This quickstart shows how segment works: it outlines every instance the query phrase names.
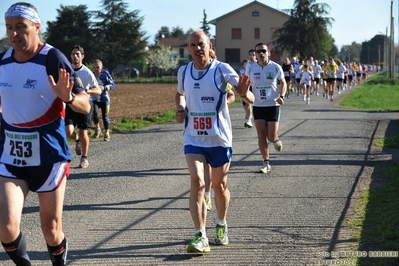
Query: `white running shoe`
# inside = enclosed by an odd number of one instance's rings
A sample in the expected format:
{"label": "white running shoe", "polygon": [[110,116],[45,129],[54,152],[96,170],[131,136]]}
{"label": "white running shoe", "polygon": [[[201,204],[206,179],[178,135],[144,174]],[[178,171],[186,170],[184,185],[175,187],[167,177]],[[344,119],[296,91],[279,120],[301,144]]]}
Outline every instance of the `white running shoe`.
{"label": "white running shoe", "polygon": [[204,194],[204,198],[207,210],[210,211],[212,208],[212,203],[211,198],[205,195]]}
{"label": "white running shoe", "polygon": [[265,174],[271,171],[271,167],[269,163],[270,162],[267,162],[263,161],[262,164],[261,168],[259,170],[260,173],[265,173]]}
{"label": "white running shoe", "polygon": [[196,234],[187,247],[187,252],[190,253],[206,253],[210,252],[210,248],[208,239],[207,237],[203,237],[201,233],[197,233],[199,234]]}
{"label": "white running shoe", "polygon": [[253,125],[251,121],[252,120],[247,119],[249,120],[246,120],[245,124],[244,122],[244,127],[251,128],[253,127]]}
{"label": "white running shoe", "polygon": [[274,147],[277,152],[281,152],[283,149],[283,145],[281,140],[279,139],[275,142],[274,143]]}

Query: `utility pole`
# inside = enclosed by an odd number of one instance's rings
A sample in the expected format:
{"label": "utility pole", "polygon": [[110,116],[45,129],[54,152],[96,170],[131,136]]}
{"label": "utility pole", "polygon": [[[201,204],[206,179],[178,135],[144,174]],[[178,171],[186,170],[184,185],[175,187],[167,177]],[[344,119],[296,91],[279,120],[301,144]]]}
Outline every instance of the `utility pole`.
{"label": "utility pole", "polygon": [[394,27],[393,8],[393,0],[391,2],[391,16],[390,35],[390,55],[389,53],[390,61],[389,59],[390,65],[390,78],[394,78],[395,74],[394,63],[395,65],[394,58],[395,55],[394,50]]}

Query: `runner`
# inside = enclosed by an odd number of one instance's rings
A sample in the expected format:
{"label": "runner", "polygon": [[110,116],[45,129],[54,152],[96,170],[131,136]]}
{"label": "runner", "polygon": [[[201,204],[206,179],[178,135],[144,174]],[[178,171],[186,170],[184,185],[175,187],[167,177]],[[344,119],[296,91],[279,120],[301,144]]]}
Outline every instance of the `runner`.
{"label": "runner", "polygon": [[177,111],[175,120],[180,123],[185,122],[183,137],[184,152],[191,179],[191,184],[189,202],[190,211],[196,231],[190,243],[187,247],[187,253],[196,252],[201,253],[210,252],[209,242],[206,232],[206,219],[207,213],[204,198],[205,185],[204,174],[206,163],[210,165],[217,213],[216,232],[214,243],[218,245],[227,245],[229,242],[226,216],[230,200],[230,193],[227,187],[227,179],[232,153],[232,130],[228,107],[229,88],[228,83],[234,87],[234,91],[250,104],[255,99],[249,88],[250,82],[247,76],[239,76],[231,66],[211,58],[211,54],[214,54],[209,37],[203,31],[197,31],[190,34],[188,45],[188,49],[193,61],[179,68],[178,73],[178,85],[175,99]]}
{"label": "runner", "polygon": [[271,167],[269,159],[269,153],[268,140],[273,143],[276,151],[281,152],[283,148],[283,144],[278,135],[279,123],[281,116],[281,111],[280,106],[284,104],[284,95],[286,94],[287,86],[284,78],[284,74],[281,66],[269,59],[269,50],[266,44],[262,43],[258,43],[255,48],[257,59],[257,64],[253,64],[247,69],[247,73],[251,81],[255,98],[253,105],[253,111],[258,139],[258,145],[263,159],[261,168],[258,171],[262,173],[267,173],[271,171]]}

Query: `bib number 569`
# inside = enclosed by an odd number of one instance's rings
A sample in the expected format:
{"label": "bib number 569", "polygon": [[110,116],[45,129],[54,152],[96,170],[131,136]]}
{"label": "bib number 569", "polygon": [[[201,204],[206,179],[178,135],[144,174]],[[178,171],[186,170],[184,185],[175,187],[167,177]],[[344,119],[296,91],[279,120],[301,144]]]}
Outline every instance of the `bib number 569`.
{"label": "bib number 569", "polygon": [[207,129],[211,129],[212,127],[212,121],[211,117],[194,117],[194,129],[202,129],[200,130]]}

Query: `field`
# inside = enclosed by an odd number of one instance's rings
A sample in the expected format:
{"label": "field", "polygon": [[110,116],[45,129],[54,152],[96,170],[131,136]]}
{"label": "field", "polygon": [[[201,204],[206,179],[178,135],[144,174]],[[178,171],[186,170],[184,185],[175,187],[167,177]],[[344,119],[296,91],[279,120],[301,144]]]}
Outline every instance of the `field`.
{"label": "field", "polygon": [[115,89],[111,91],[111,105],[109,117],[110,117],[112,123],[118,123],[124,116],[132,121],[143,118],[160,115],[166,111],[171,111],[175,110],[174,96],[176,92],[177,84],[116,84]]}

